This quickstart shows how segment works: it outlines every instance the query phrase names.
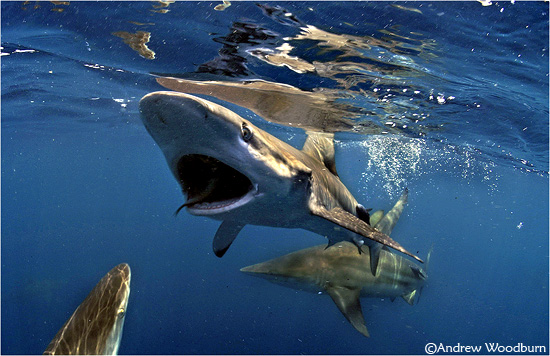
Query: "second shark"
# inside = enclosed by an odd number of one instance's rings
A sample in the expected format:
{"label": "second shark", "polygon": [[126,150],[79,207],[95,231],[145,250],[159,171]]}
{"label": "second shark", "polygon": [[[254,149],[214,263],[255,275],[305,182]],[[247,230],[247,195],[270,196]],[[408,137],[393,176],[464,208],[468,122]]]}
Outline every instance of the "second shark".
{"label": "second shark", "polygon": [[[261,263],[242,268],[241,271],[280,284],[301,290],[328,293],[339,309],[356,330],[368,338],[370,334],[366,328],[359,297],[388,297],[393,299],[400,296],[412,306],[427,278],[426,271],[414,263],[389,251],[385,248],[381,250],[376,275],[372,273],[369,256],[365,254],[358,255],[354,246],[346,242],[341,242],[327,249],[322,245],[304,249]],[[376,212],[371,219],[372,223],[384,233],[389,234],[398,220],[407,200],[408,192],[406,191],[391,210],[384,217],[381,211]]]}

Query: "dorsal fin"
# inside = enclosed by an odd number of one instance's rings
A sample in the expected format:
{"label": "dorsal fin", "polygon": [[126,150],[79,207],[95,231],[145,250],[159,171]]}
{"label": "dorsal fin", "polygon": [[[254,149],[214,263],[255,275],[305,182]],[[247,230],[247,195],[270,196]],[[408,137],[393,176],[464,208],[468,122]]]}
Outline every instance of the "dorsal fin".
{"label": "dorsal fin", "polygon": [[390,234],[398,220],[408,200],[408,190],[409,189],[405,188],[400,198],[396,203],[392,209],[385,215],[375,224],[373,226],[381,232],[385,234],[390,235]]}
{"label": "dorsal fin", "polygon": [[325,165],[330,172],[337,176],[338,176],[335,163],[334,137],[334,133],[327,133],[310,131],[306,131],[307,137],[303,147],[302,151],[319,160]]}

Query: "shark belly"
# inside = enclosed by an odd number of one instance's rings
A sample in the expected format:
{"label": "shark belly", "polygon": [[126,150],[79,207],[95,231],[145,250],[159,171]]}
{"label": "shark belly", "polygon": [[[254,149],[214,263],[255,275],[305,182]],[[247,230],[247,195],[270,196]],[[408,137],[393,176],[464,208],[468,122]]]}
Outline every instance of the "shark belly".
{"label": "shark belly", "polygon": [[[285,197],[278,200],[270,199],[270,195],[262,185],[259,185],[258,191],[253,200],[242,206],[237,209],[233,209],[223,212],[218,212],[214,214],[208,214],[203,210],[199,211],[192,209],[187,209],[191,215],[202,216],[206,216],[215,220],[224,221],[246,221],[247,225],[267,226],[271,227],[292,228],[301,228],[304,226],[303,221],[309,219],[309,215],[305,209],[297,209],[292,213],[288,212],[289,206],[296,207],[303,206],[307,206],[306,197],[297,195],[290,192]],[[287,189],[280,189],[281,192]]]}

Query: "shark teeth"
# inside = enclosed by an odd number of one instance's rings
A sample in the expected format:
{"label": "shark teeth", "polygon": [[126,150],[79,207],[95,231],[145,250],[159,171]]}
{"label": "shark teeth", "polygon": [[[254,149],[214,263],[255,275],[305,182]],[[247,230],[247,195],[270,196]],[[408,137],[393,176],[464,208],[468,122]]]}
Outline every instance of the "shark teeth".
{"label": "shark teeth", "polygon": [[213,215],[222,213],[230,211],[246,204],[252,200],[257,194],[257,188],[255,185],[248,193],[243,196],[239,198],[234,198],[222,201],[210,202],[200,202],[187,206],[188,212],[194,215]]}
{"label": "shark teeth", "polygon": [[230,206],[237,202],[240,199],[231,199],[231,200],[220,202],[211,202],[213,203],[208,202],[204,202],[193,205],[191,206],[195,209],[199,209],[201,210],[205,209],[207,210],[214,209],[222,209]]}

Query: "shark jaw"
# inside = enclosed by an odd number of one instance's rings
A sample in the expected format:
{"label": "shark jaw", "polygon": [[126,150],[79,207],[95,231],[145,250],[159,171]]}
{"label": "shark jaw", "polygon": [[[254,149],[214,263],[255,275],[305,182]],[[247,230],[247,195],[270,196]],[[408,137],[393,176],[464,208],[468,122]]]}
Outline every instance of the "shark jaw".
{"label": "shark jaw", "polygon": [[187,196],[187,201],[178,209],[176,213],[184,207],[193,215],[213,215],[227,212],[242,206],[250,202],[258,193],[257,186],[252,183],[248,177],[217,159],[213,157],[199,154],[183,155],[178,162],[177,167],[177,177],[183,190]]}
{"label": "shark jaw", "polygon": [[284,194],[292,189],[292,178],[298,173],[292,163],[286,161],[287,155],[279,153],[288,147],[277,147],[277,155],[266,154],[275,140],[269,135],[235,113],[217,104],[188,94],[173,92],[156,92],[146,95],[140,102],[140,110],[142,119],[146,128],[163,152],[171,170],[187,198],[186,202],[178,209],[176,213],[185,207],[193,215],[209,216],[220,220],[231,219],[235,216],[254,216],[254,209],[269,209],[267,203],[263,203],[261,197],[270,193]]}

